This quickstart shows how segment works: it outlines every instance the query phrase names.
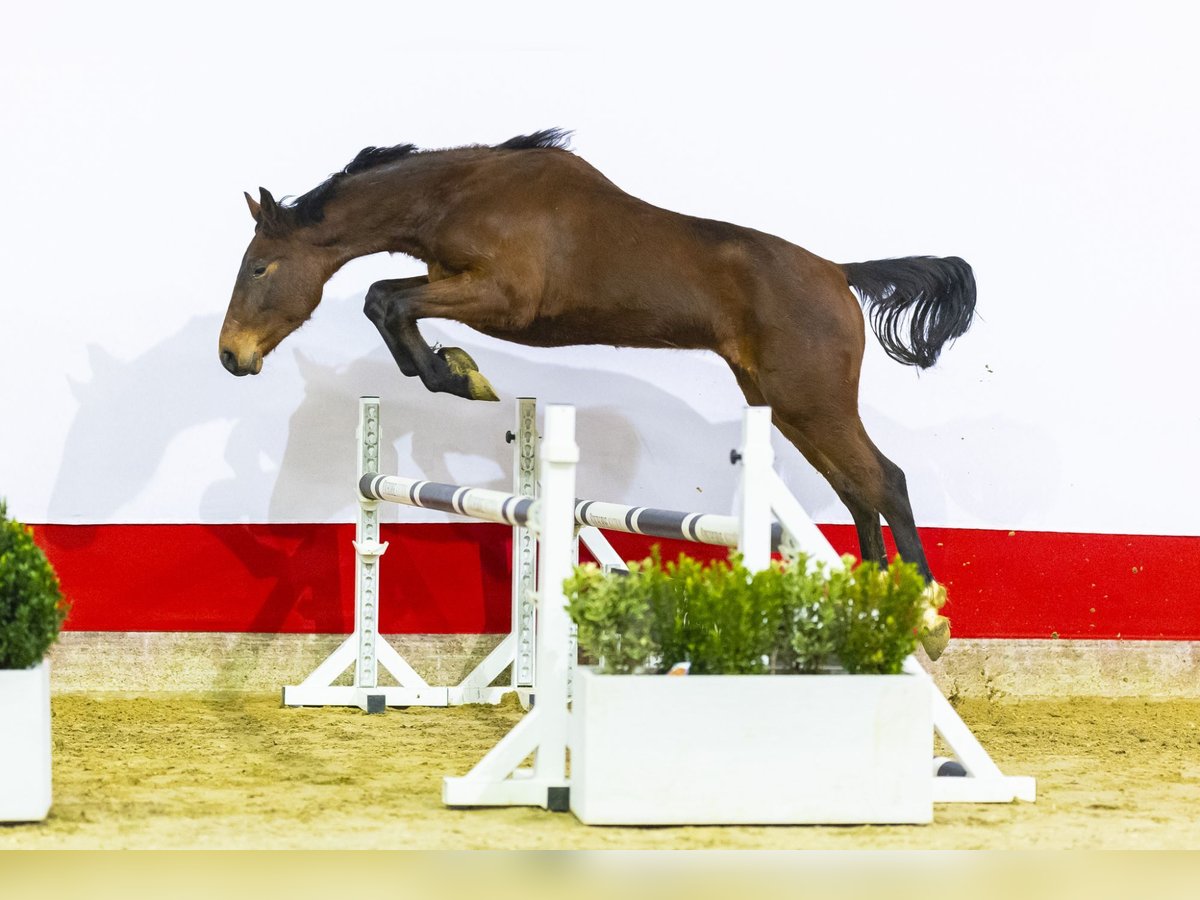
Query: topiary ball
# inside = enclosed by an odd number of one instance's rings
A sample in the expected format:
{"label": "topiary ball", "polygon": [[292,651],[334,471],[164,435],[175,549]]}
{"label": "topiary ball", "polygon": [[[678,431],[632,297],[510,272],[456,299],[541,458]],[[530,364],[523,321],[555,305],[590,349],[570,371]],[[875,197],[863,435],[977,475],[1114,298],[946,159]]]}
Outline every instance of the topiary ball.
{"label": "topiary ball", "polygon": [[43,552],[34,542],[31,529],[7,518],[6,505],[0,500],[0,669],[26,669],[39,663],[58,635],[67,611],[56,574]]}

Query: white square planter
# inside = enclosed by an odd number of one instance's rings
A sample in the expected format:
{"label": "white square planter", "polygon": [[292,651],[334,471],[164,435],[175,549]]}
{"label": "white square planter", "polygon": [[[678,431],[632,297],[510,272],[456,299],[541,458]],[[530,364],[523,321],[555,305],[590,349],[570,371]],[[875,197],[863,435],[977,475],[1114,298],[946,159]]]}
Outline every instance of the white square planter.
{"label": "white square planter", "polygon": [[51,733],[49,663],[45,661],[26,670],[0,670],[0,822],[17,822],[40,821],[47,816],[51,803]]}
{"label": "white square planter", "polygon": [[911,675],[709,676],[608,676],[585,669],[577,671],[571,717],[570,809],[585,824],[663,825],[686,824],[798,824],[929,823],[932,819],[933,724],[929,682]]}

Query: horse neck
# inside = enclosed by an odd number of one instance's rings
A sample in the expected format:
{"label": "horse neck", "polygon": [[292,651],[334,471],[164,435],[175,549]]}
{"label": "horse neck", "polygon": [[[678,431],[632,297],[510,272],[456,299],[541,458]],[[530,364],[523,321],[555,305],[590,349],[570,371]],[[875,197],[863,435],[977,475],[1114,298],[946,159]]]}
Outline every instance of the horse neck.
{"label": "horse neck", "polygon": [[426,261],[430,259],[429,240],[436,214],[447,199],[450,186],[462,177],[464,166],[470,166],[470,160],[425,158],[405,162],[388,170],[368,170],[346,179],[327,206],[324,220],[314,234],[315,242],[334,248],[340,265],[360,256],[381,252],[400,252]]}

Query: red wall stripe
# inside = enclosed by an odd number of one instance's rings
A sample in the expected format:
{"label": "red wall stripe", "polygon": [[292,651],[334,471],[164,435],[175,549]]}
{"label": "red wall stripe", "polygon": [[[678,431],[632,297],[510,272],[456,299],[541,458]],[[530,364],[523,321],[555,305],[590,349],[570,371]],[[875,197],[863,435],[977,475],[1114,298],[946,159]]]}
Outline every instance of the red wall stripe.
{"label": "red wall stripe", "polygon": [[[346,633],[353,625],[352,525],[254,525],[36,525],[34,534],[56,568],[72,608],[66,627],[73,630]],[[1050,638],[1200,639],[1200,603],[1195,600],[1195,585],[1200,584],[1200,537],[1093,534],[927,528],[921,531],[933,570],[950,592],[949,614],[957,637]],[[506,631],[509,619],[510,528],[484,523],[384,525],[383,539],[391,542],[382,569],[381,624],[385,633],[481,633]],[[627,559],[644,557],[653,541],[636,535],[608,534],[613,544]],[[852,526],[821,526],[839,552],[852,552],[856,545]],[[682,550],[708,558],[724,554],[722,549],[662,540],[667,556]]]}

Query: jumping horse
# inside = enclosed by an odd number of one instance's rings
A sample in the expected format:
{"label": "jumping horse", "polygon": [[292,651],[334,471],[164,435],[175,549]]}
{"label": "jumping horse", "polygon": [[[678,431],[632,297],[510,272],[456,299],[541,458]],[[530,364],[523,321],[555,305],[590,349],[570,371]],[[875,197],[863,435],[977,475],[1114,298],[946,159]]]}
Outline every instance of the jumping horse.
{"label": "jumping horse", "polygon": [[[960,258],[915,257],[837,264],[778,237],[736,225],[667,211],[633,197],[567,148],[569,133],[553,128],[498,144],[427,151],[410,144],[362,150],[344,169],[292,202],[278,202],[262,187],[258,201],[245,194],[256,228],[241,264],[220,335],[220,362],[234,375],[258,374],[267,355],[314,312],[327,279],[351,259],[383,251],[404,253],[427,264],[428,275],[375,282],[366,293],[365,309],[404,375],[419,377],[427,389],[475,400],[498,398],[467,352],[454,347],[430,348],[416,325],[424,317],[454,319],[492,337],[534,346],[601,344],[626,347],[707,349],[725,359],[750,405],[770,405],[776,425],[831,485],[853,516],[863,560],[887,561],[879,516],[889,523],[899,554],[935,584],[915,525],[904,473],[870,441],[857,411],[865,327],[859,300],[886,353],[900,363],[927,369],[945,345],[965,332],[974,318],[975,284],[971,267]],[[940,616],[922,638],[934,657],[949,638],[948,622]]]}

